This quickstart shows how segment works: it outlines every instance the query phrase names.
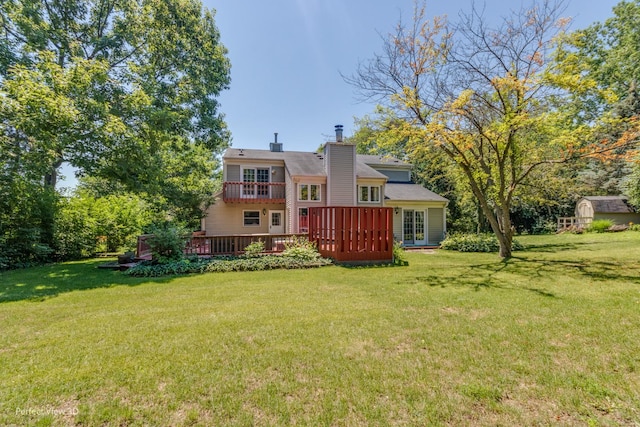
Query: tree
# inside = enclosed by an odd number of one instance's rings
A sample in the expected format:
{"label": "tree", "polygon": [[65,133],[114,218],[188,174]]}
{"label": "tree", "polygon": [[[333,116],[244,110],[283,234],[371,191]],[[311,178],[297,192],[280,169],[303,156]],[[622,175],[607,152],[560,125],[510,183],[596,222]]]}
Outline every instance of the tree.
{"label": "tree", "polygon": [[[27,221],[30,230],[38,230],[36,241],[51,247],[57,206],[56,188],[58,170],[64,161],[77,167],[80,175],[110,182],[106,187],[139,193],[184,221],[198,222],[216,184],[217,154],[228,145],[229,135],[216,98],[229,85],[229,63],[211,12],[203,8],[199,0],[3,0],[0,9],[0,181],[13,184],[2,188],[0,239],[11,241],[25,229],[26,222],[15,220],[16,206],[41,206],[43,199],[51,203],[39,210],[45,217]],[[34,198],[28,202],[18,198]]]}
{"label": "tree", "polygon": [[[640,0],[621,2],[613,8],[613,16],[602,23],[598,22],[588,27],[566,35],[558,51],[558,56],[565,75],[580,72],[601,90],[576,91],[563,108],[572,109],[575,120],[586,121],[594,120],[607,113],[620,119],[613,125],[602,130],[601,139],[618,140],[622,138],[633,139],[633,135],[637,128],[634,117],[640,115],[640,98],[637,87],[640,83],[640,55],[637,50],[640,43]],[[630,149],[634,146],[630,144],[617,152],[616,158],[607,158],[603,161],[591,158],[581,175],[582,182],[587,185],[591,194],[620,194],[626,189],[632,163],[628,162],[633,153]]]}
{"label": "tree", "polygon": [[[0,78],[3,96],[17,106],[8,117],[7,126],[31,140],[35,147],[43,147],[52,157],[44,174],[49,184],[55,187],[57,170],[64,160],[79,168],[81,174],[105,174],[118,168],[121,152],[152,156],[167,147],[167,141],[181,139],[186,143],[207,147],[211,152],[218,152],[227,146],[229,138],[216,98],[229,84],[229,64],[211,13],[197,0],[66,0],[6,0],[0,10],[0,34],[3,41],[0,47]],[[40,107],[40,113],[33,117],[19,114],[31,99],[28,94],[31,88],[46,92],[52,102]],[[147,165],[127,164],[129,172],[138,172]],[[65,123],[58,117],[59,107],[66,108]],[[123,179],[120,174],[109,179]],[[207,178],[212,179],[213,171],[209,171]]]}
{"label": "tree", "polygon": [[436,145],[459,167],[499,242],[501,257],[510,258],[514,231],[511,214],[515,199],[534,174],[551,165],[612,150],[612,141],[599,140],[593,145],[594,133],[604,125],[597,123],[576,123],[568,114],[557,109],[558,101],[565,93],[590,82],[579,75],[559,72],[551,56],[556,38],[569,21],[561,18],[563,1],[553,2],[545,0],[528,8],[512,12],[499,20],[497,26],[490,26],[482,12],[474,4],[469,13],[459,13],[459,23],[450,26],[444,18],[426,19],[424,5],[416,4],[412,22],[406,26],[401,20],[394,33],[383,39],[383,53],[360,65],[355,74],[346,78],[363,97],[384,100],[406,120],[425,129],[426,138],[408,149],[419,150],[424,146]]}
{"label": "tree", "polygon": [[371,154],[385,156],[391,156],[405,160],[413,164],[412,179],[449,200],[447,220],[447,229],[464,230],[472,230],[478,219],[469,217],[469,211],[474,217],[475,211],[473,205],[469,206],[464,196],[465,185],[459,178],[450,159],[441,150],[433,146],[422,146],[420,151],[407,149],[420,143],[425,137],[425,131],[398,117],[393,110],[378,105],[374,115],[368,115],[355,121],[355,133],[349,138],[349,142],[356,144],[357,151],[362,154]]}

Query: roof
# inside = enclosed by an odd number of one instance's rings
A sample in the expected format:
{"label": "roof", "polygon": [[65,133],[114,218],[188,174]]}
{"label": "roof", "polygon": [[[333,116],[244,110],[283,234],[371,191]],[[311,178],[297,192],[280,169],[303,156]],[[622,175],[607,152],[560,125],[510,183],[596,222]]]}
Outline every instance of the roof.
{"label": "roof", "polygon": [[[223,159],[260,160],[280,160],[284,162],[287,169],[292,176],[327,176],[324,167],[324,154],[318,153],[291,151],[273,152],[269,150],[228,148],[223,155]],[[387,179],[387,176],[368,165],[391,165],[409,167],[412,165],[387,156],[383,157],[381,156],[365,155],[356,154],[356,174],[358,178],[368,178]]]}
{"label": "roof", "polygon": [[292,151],[273,152],[269,150],[228,148],[223,155],[223,159],[260,160],[282,160],[292,176],[326,176],[324,168],[324,156],[319,153]]}
{"label": "roof", "polygon": [[412,183],[387,183],[385,187],[385,199],[401,201],[424,201],[447,202],[449,200],[429,190],[418,184]]}
{"label": "roof", "polygon": [[581,200],[586,200],[590,202],[595,213],[634,213],[633,208],[628,205],[626,198],[619,196],[586,196]]}
{"label": "roof", "polygon": [[356,176],[359,178],[376,178],[387,179],[387,176],[371,167],[368,162],[366,162],[362,155],[356,155]]}
{"label": "roof", "polygon": [[358,159],[362,160],[365,164],[369,165],[384,166],[391,166],[396,167],[409,168],[413,166],[409,163],[405,162],[394,157],[386,155],[385,156],[375,155],[370,155],[358,154]]}

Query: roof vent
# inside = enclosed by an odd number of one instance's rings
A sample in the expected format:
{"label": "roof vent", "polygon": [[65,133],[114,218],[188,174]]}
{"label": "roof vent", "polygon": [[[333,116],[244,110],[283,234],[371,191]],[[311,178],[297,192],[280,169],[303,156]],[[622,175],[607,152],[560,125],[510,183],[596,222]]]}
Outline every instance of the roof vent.
{"label": "roof vent", "polygon": [[343,125],[335,125],[336,141],[340,143],[343,142]]}
{"label": "roof vent", "polygon": [[282,152],[283,150],[283,145],[282,143],[278,143],[278,132],[274,133],[274,142],[270,143],[270,151],[273,152]]}

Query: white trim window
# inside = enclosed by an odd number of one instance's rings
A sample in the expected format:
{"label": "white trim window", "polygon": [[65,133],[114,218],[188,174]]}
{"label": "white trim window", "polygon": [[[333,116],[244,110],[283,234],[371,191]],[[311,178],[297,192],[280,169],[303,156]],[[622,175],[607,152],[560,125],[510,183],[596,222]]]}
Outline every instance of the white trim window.
{"label": "white trim window", "polygon": [[360,186],[358,193],[358,198],[360,202],[373,203],[380,203],[380,186]]}
{"label": "white trim window", "polygon": [[253,227],[260,226],[260,211],[253,211],[245,210],[247,211],[243,211],[243,225],[246,227]]}
{"label": "white trim window", "polygon": [[269,186],[264,184],[269,184],[270,168],[248,167],[244,167],[242,170],[242,180],[244,184],[242,187],[242,197],[258,197],[263,198],[268,196]]}
{"label": "white trim window", "polygon": [[298,201],[321,201],[320,190],[321,189],[320,184],[298,184]]}

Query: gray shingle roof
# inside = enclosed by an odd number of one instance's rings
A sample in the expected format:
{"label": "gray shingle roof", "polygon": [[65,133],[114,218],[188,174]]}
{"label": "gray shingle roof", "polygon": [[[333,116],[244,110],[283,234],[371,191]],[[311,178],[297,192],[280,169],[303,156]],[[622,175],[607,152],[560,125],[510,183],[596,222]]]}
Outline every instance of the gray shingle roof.
{"label": "gray shingle roof", "polygon": [[[223,155],[223,159],[262,160],[282,160],[292,176],[327,176],[324,167],[324,157],[322,153],[317,153],[293,151],[273,152],[269,150],[251,149],[228,148]],[[371,167],[367,164],[385,164],[380,162],[379,156],[356,155],[356,175],[360,178],[372,178],[387,179],[385,175]],[[410,166],[408,164],[401,162],[398,164]]]}
{"label": "gray shingle roof", "polygon": [[626,202],[626,198],[619,196],[587,196],[582,198],[590,201],[593,207],[595,213],[633,213],[634,211]]}
{"label": "gray shingle roof", "polygon": [[381,178],[386,180],[387,176],[371,167],[362,159],[361,155],[356,155],[356,174],[358,178]]}
{"label": "gray shingle roof", "polygon": [[411,167],[412,165],[396,158],[391,156],[369,155],[358,154],[358,158],[366,164],[370,165],[383,166],[394,166]]}
{"label": "gray shingle roof", "polygon": [[447,202],[449,200],[425,188],[418,184],[410,183],[387,183],[385,187],[385,199],[396,201],[428,201]]}
{"label": "gray shingle roof", "polygon": [[263,160],[282,160],[292,176],[325,176],[323,155],[319,153],[293,151],[275,152],[268,150],[228,148],[223,156],[224,159]]}

